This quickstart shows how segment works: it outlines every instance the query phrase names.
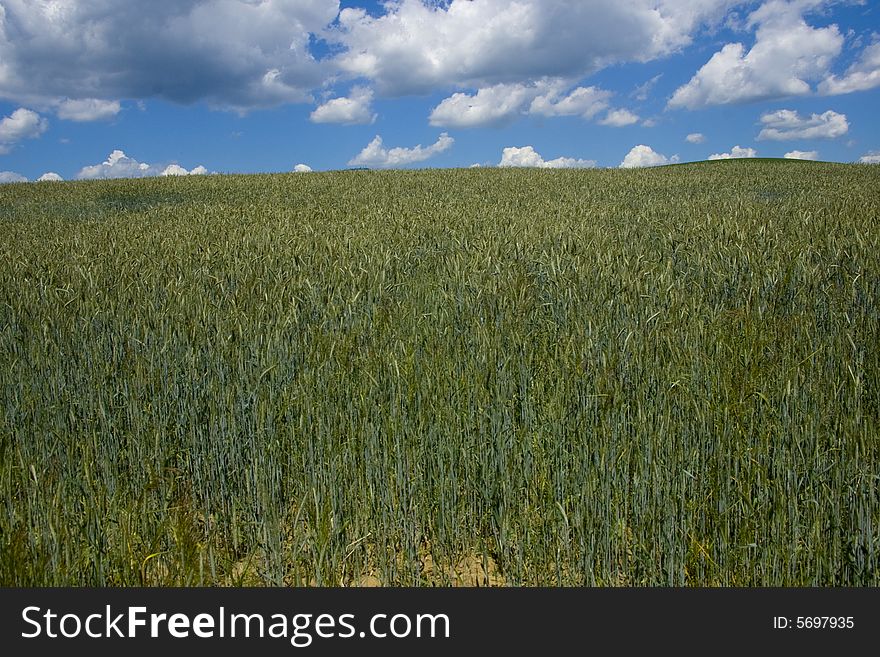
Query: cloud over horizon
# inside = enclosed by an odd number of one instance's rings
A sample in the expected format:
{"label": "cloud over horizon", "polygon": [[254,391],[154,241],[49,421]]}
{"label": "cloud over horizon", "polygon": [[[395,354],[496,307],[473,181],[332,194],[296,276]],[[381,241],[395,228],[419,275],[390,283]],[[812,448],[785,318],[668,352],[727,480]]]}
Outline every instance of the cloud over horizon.
{"label": "cloud over horizon", "polygon": [[531,146],[522,147],[507,147],[503,149],[502,157],[498,165],[500,167],[521,167],[544,168],[591,168],[596,166],[596,162],[592,160],[586,160],[567,157],[561,157],[547,161]]}
{"label": "cloud over horizon", "polygon": [[455,140],[444,131],[435,143],[427,147],[419,145],[412,148],[396,147],[389,149],[385,147],[381,136],[377,135],[360,153],[349,161],[348,165],[384,168],[399,167],[424,161],[450,148]]}
{"label": "cloud over horizon", "polygon": [[641,144],[633,147],[625,157],[618,167],[623,168],[637,168],[658,166],[675,163],[679,160],[678,156],[667,157],[664,155],[655,151],[649,146]]}
{"label": "cloud over horizon", "polygon": [[729,152],[715,153],[708,156],[707,159],[711,161],[718,160],[749,158],[753,158],[757,157],[757,152],[755,149],[748,147],[740,147],[739,145],[735,145]]}
{"label": "cloud over horizon", "polygon": [[795,150],[784,153],[784,159],[793,159],[810,160],[814,161],[819,159],[819,155],[818,151],[806,151]]}
{"label": "cloud over horizon", "polygon": [[140,162],[128,156],[121,150],[116,149],[112,152],[104,162],[94,165],[83,167],[75,177],[80,180],[108,179],[119,178],[137,178],[159,176],[170,176],[203,175],[208,173],[207,169],[200,165],[190,171],[176,164],[171,164],[164,167],[152,165]]}
{"label": "cloud over horizon", "polygon": [[9,171],[0,171],[0,184],[16,183],[23,182],[28,182],[27,178],[15,172]]}

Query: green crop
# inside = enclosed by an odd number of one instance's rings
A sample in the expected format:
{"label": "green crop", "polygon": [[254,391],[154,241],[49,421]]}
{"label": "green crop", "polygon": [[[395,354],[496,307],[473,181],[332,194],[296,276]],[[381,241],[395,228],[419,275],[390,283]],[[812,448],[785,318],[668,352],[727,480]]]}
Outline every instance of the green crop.
{"label": "green crop", "polygon": [[2,186],[0,197],[0,584],[8,586],[109,585],[395,585],[880,586],[880,166],[735,161],[632,171],[442,170],[200,177]]}

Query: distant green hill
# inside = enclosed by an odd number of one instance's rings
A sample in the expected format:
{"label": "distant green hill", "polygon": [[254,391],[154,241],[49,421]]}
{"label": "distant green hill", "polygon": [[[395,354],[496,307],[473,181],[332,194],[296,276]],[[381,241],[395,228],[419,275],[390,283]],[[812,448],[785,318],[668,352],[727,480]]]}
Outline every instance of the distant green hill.
{"label": "distant green hill", "polygon": [[786,158],[755,157],[753,158],[731,158],[711,160],[705,160],[689,162],[684,162],[666,165],[665,166],[707,165],[708,164],[739,163],[748,166],[764,163],[785,163],[828,164],[834,165],[849,166],[848,164],[836,163],[814,160]]}

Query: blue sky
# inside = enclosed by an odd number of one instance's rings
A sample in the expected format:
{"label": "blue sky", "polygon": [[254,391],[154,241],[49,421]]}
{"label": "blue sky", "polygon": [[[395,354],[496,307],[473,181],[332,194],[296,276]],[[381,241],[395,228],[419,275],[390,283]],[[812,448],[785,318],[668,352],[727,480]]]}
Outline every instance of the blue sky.
{"label": "blue sky", "polygon": [[403,0],[388,3],[323,0],[0,0],[0,182],[35,180],[46,174],[65,179],[218,172],[277,172],[306,169],[499,166],[584,167],[643,166],[735,156],[799,157],[832,161],[880,163],[880,3],[840,0]]}

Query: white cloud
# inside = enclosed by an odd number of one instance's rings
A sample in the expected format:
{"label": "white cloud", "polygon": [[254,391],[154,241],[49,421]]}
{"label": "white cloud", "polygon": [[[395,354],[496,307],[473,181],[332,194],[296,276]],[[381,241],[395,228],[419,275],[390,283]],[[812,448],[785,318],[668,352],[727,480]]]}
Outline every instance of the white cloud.
{"label": "white cloud", "polygon": [[503,149],[501,161],[498,166],[507,167],[564,168],[589,168],[597,166],[595,161],[562,157],[551,160],[546,160],[530,146],[522,147],[508,147]]}
{"label": "white cloud", "polygon": [[697,144],[703,143],[706,141],[706,137],[701,133],[690,133],[685,138],[688,143]]}
{"label": "white cloud", "polygon": [[608,100],[613,93],[594,86],[576,88],[565,93],[569,83],[562,79],[552,78],[528,83],[504,83],[478,89],[474,94],[458,92],[443,100],[430,114],[430,124],[438,127],[465,128],[503,125],[521,115],[535,115],[551,117],[564,116],[579,116],[585,119],[591,119],[609,106]]}
{"label": "white cloud", "polygon": [[84,167],[80,171],[77,176],[78,179],[134,178],[156,175],[148,164],[141,163],[127,156],[120,150],[114,150],[103,163]]}
{"label": "white cloud", "polygon": [[803,18],[803,12],[822,4],[822,0],[770,0],[748,16],[747,27],[757,27],[755,44],[747,53],[743,43],[729,43],[713,55],[688,83],[677,89],[668,103],[668,107],[695,109],[711,105],[748,102],[809,94],[812,90],[810,82],[827,76],[830,63],[840,53],[844,40],[836,25],[819,28],[810,27]]}
{"label": "white cloud", "polygon": [[748,147],[741,147],[737,145],[732,148],[730,152],[712,154],[708,156],[707,160],[741,159],[739,158],[752,158],[757,157],[757,152],[755,149]]}
{"label": "white cloud", "polygon": [[63,181],[63,178],[58,174],[54,172],[46,172],[38,178],[38,181],[52,181],[54,182]]}
{"label": "white cloud", "polygon": [[9,171],[0,171],[0,184],[23,182],[28,182],[27,178],[17,173]]}
{"label": "white cloud", "polygon": [[859,162],[863,164],[880,164],[880,151],[872,151],[860,157]]}
{"label": "white cloud", "polygon": [[847,133],[849,126],[846,115],[829,110],[821,114],[813,114],[808,118],[801,117],[795,110],[780,110],[764,114],[761,118],[761,122],[764,126],[758,136],[758,140],[774,140],[779,141],[801,139],[831,139],[839,137]]}
{"label": "white cloud", "polygon": [[617,127],[623,127],[637,123],[640,119],[638,115],[624,108],[609,111],[605,117],[598,122],[602,125]]}
{"label": "white cloud", "polygon": [[204,166],[198,166],[190,171],[176,164],[172,164],[165,167],[155,166],[140,162],[128,156],[121,150],[114,150],[103,163],[83,167],[77,175],[77,179],[139,178],[157,176],[202,175],[208,173]]}
{"label": "white cloud", "polygon": [[57,107],[56,112],[59,118],[79,122],[85,122],[101,120],[112,118],[121,111],[120,101],[108,101],[97,99],[67,99],[60,102]]}
{"label": "white cloud", "polygon": [[646,101],[654,87],[661,78],[663,74],[662,73],[655,76],[636,88],[631,95],[635,100],[642,101]]}
{"label": "white cloud", "polygon": [[656,152],[650,147],[646,145],[637,145],[632,148],[620,164],[620,168],[627,168],[650,167],[674,163],[678,161],[678,156],[674,156],[669,158],[660,153]]}
{"label": "white cloud", "polygon": [[819,92],[828,95],[835,95],[867,90],[880,86],[880,41],[864,49],[857,61],[852,64],[841,79],[833,75],[822,81],[819,86]]}
{"label": "white cloud", "polygon": [[528,113],[550,117],[555,116],[580,116],[586,119],[590,119],[600,112],[608,108],[612,92],[594,86],[584,87],[578,87],[566,95],[562,96],[563,87],[561,83],[556,83],[545,93],[536,97],[532,102]]}
{"label": "white cloud", "polygon": [[373,123],[378,116],[370,108],[373,98],[373,91],[367,87],[357,86],[351,89],[349,97],[334,98],[317,107],[310,115],[310,120],[315,123],[335,123],[347,125],[361,125]]}
{"label": "white cloud", "polygon": [[384,95],[420,93],[451,86],[475,88],[554,77],[577,79],[619,62],[648,61],[673,52],[688,44],[699,26],[720,21],[730,6],[741,3],[737,0],[548,0],[454,0],[442,1],[401,0],[384,4],[384,10],[377,17],[360,8],[343,8],[337,25],[327,36],[344,49],[333,61],[347,74],[372,80]]}
{"label": "white cloud", "polygon": [[170,164],[161,171],[160,176],[177,176],[200,175],[206,175],[208,172],[206,168],[200,165],[191,170],[186,169],[177,164]]}
{"label": "white cloud", "polygon": [[784,154],[784,158],[787,159],[814,160],[818,160],[820,154],[815,150],[811,151],[807,151],[793,150]]}
{"label": "white cloud", "polygon": [[[202,102],[210,106],[241,111],[287,103],[314,102],[313,91],[351,80],[363,81],[387,96],[448,90],[478,90],[501,84],[532,84],[541,79],[562,78],[573,83],[597,71],[624,62],[646,62],[675,53],[688,46],[703,27],[720,24],[730,8],[749,0],[394,0],[340,10],[341,0],[179,0],[175,2],[145,2],[138,0],[2,0],[0,19],[0,98],[35,107],[60,107],[59,103],[107,99],[161,99],[187,104]],[[113,105],[81,110],[69,109],[70,116],[111,118]],[[315,110],[317,118],[346,110],[337,103]],[[646,97],[651,81],[635,91],[636,97]],[[359,122],[373,114],[357,115]]]}
{"label": "white cloud", "polygon": [[14,144],[22,140],[36,138],[43,134],[48,127],[48,121],[32,110],[19,108],[10,115],[0,120],[0,155],[9,152]]}
{"label": "white cloud", "polygon": [[293,167],[293,171],[299,173],[308,173],[313,171],[311,167],[303,163],[299,163]]}
{"label": "white cloud", "polygon": [[536,87],[519,84],[500,84],[480,89],[473,95],[462,93],[456,93],[445,99],[431,111],[429,121],[432,126],[455,128],[464,128],[495,125],[499,125],[512,119],[522,111],[524,104],[533,98],[537,92]]}
{"label": "white cloud", "polygon": [[37,113],[31,110],[23,108],[18,108],[10,116],[4,117],[0,123],[0,142],[16,142],[26,138],[35,138],[42,134],[48,127],[48,122]]}
{"label": "white cloud", "polygon": [[348,161],[348,165],[387,168],[397,167],[424,161],[446,150],[452,146],[454,139],[444,132],[433,145],[426,147],[419,145],[412,148],[397,147],[389,149],[385,148],[382,138],[378,135],[355,157]]}
{"label": "white cloud", "polygon": [[171,164],[164,169],[160,174],[162,176],[184,176],[189,175],[189,171],[186,169],[176,164]]}
{"label": "white cloud", "polygon": [[246,109],[290,102],[310,102],[310,90],[319,87],[328,75],[328,67],[311,53],[311,39],[337,18],[339,0],[181,0],[174,2],[144,2],[140,0],[67,0],[3,0],[0,13],[0,97],[32,105],[51,105],[64,99],[79,100],[94,98],[160,98],[182,103],[204,101],[215,107]]}

